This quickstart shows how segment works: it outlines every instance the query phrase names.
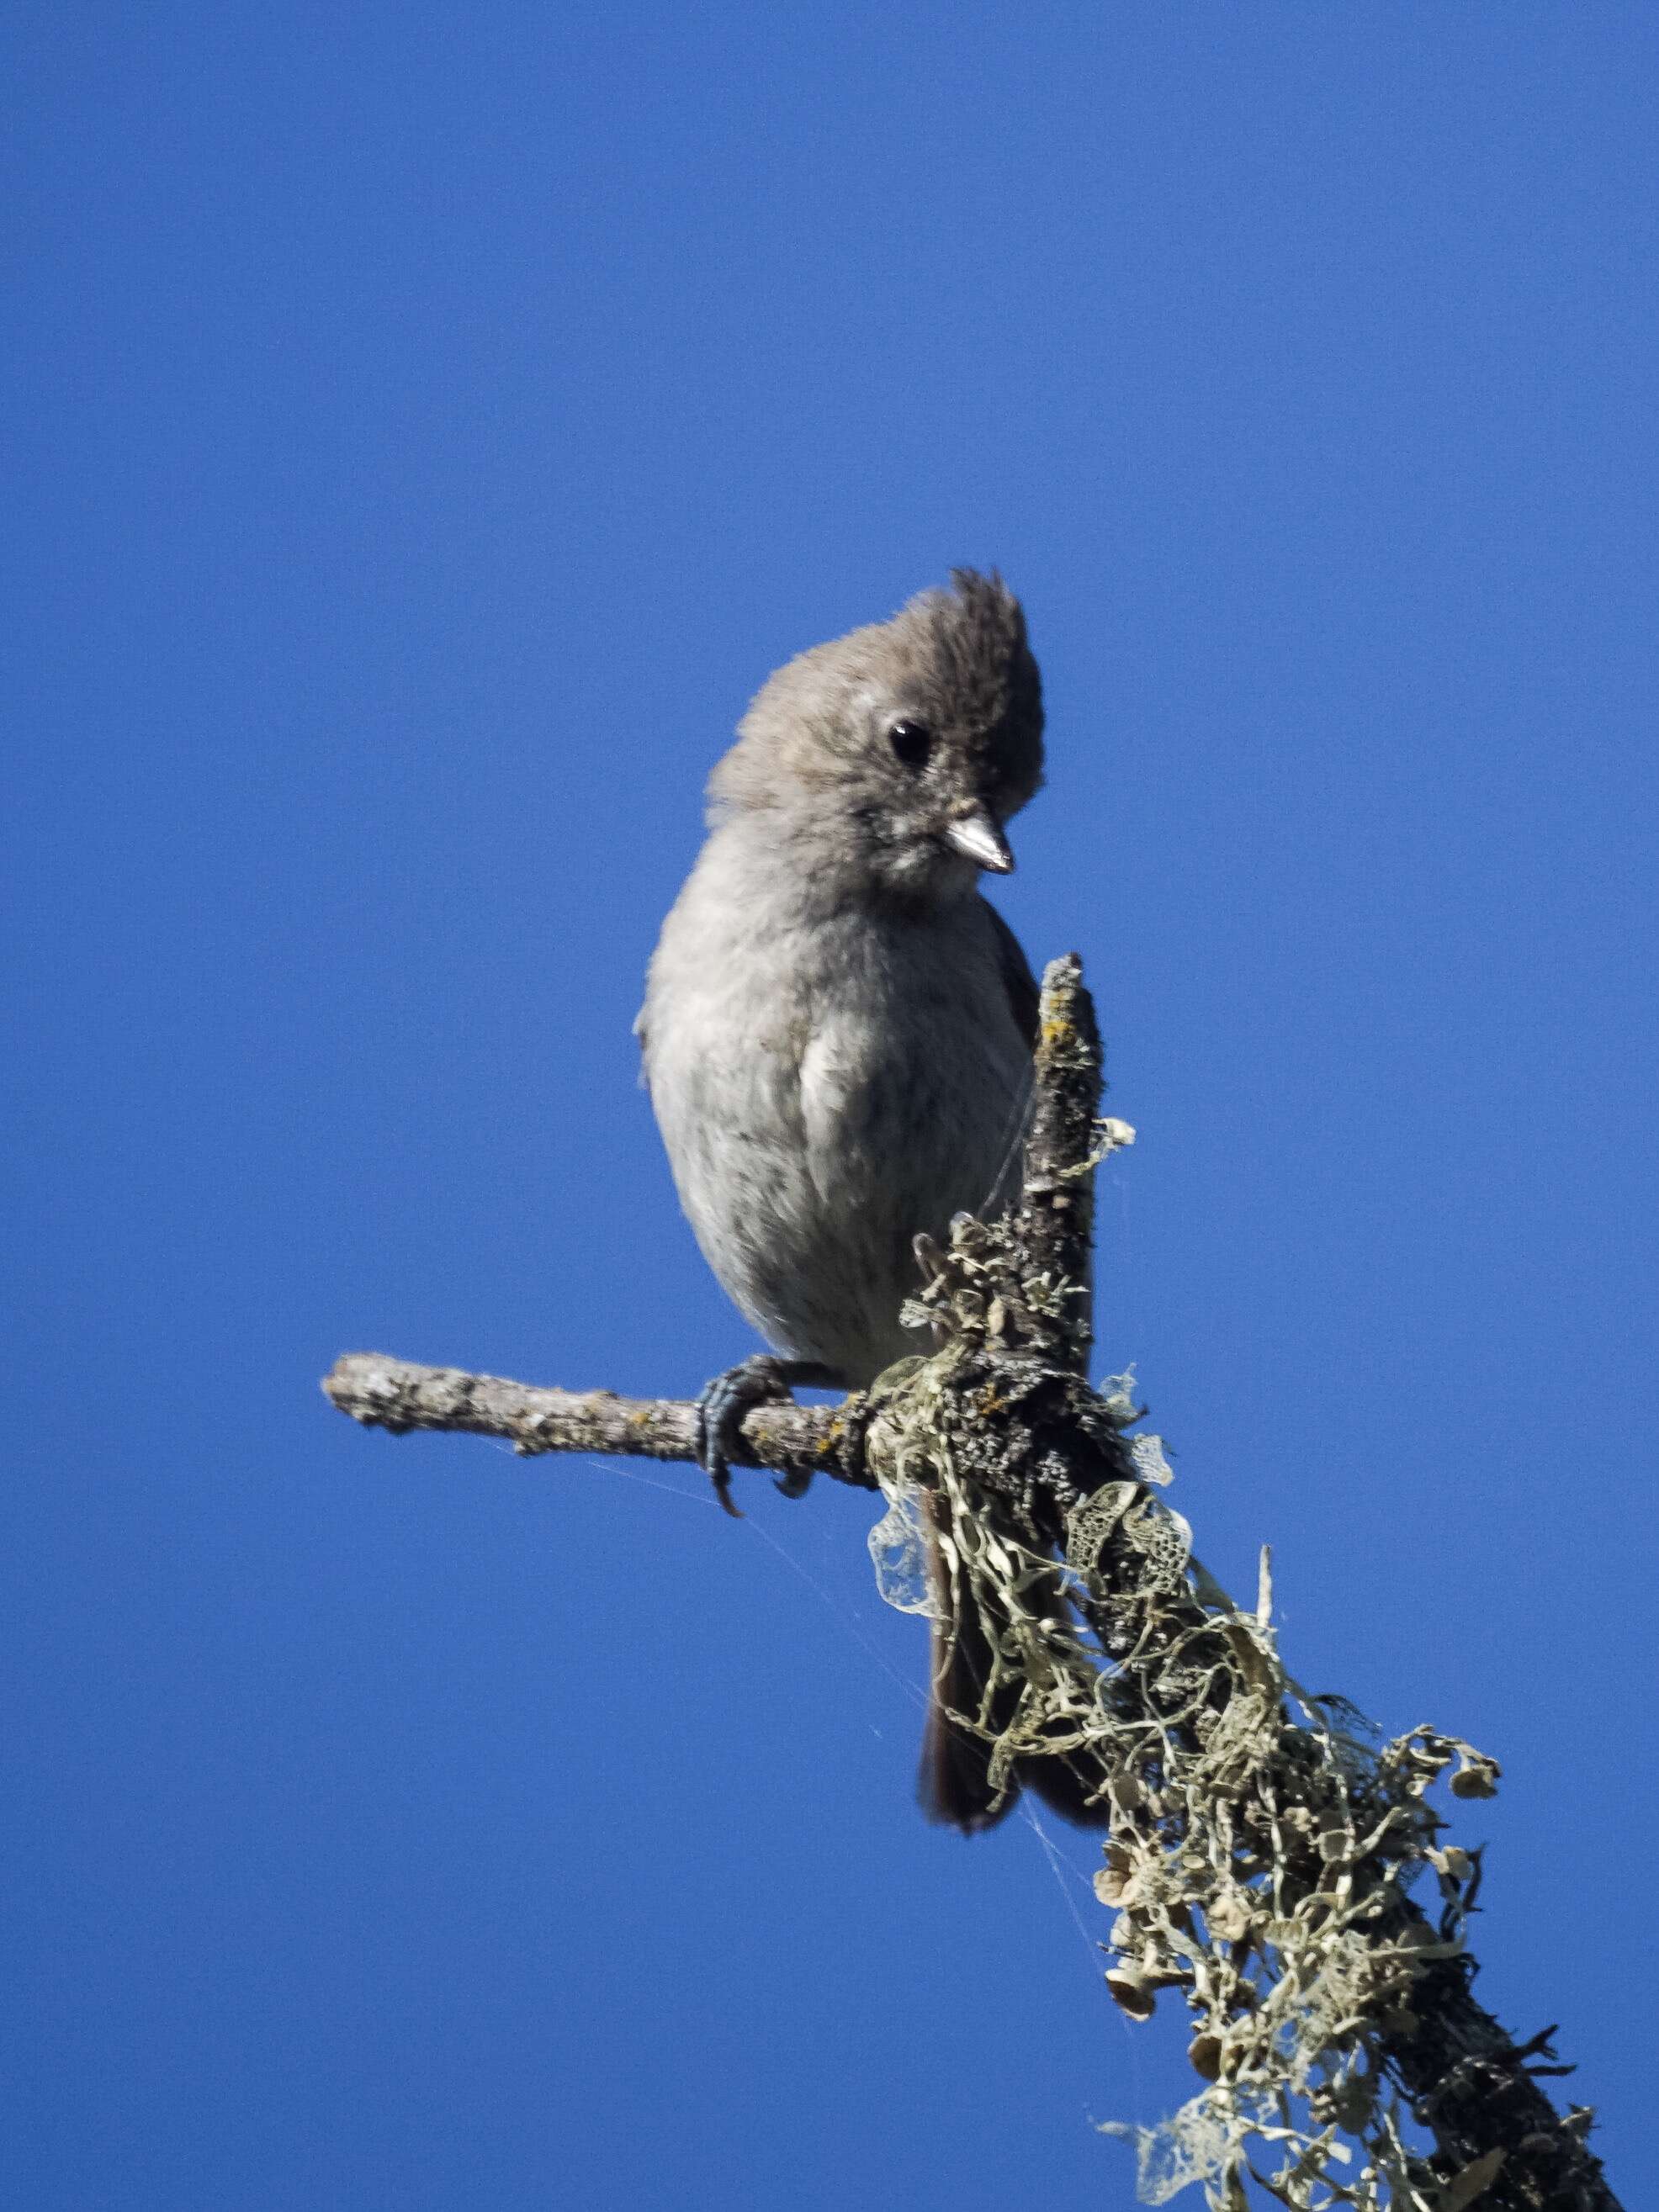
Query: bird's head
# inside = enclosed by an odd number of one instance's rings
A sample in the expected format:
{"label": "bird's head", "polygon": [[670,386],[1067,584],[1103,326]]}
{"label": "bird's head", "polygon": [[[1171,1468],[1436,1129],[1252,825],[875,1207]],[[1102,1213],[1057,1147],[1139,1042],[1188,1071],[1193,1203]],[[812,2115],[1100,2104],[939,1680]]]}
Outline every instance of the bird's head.
{"label": "bird's head", "polygon": [[709,786],[714,817],[765,816],[779,840],[779,864],[821,869],[838,884],[921,903],[963,895],[982,869],[1005,873],[1014,866],[1003,830],[1042,783],[1043,720],[1040,678],[1019,603],[997,576],[956,569],[951,589],[922,592],[893,617],[803,653],[775,673],[757,695]]}

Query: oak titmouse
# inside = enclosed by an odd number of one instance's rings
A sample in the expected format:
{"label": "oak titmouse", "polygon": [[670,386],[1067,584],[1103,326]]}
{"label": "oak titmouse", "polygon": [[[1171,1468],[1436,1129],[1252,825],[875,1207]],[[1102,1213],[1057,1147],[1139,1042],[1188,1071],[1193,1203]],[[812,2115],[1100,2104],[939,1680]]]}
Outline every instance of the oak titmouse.
{"label": "oak titmouse", "polygon": [[[704,1460],[726,1504],[731,1427],[756,1401],[805,1381],[862,1389],[894,1360],[931,1346],[897,1317],[919,1281],[913,1241],[920,1231],[942,1240],[955,1212],[1000,1212],[1013,1189],[1030,1076],[1038,991],[1017,939],[977,889],[981,872],[1012,868],[1004,827],[1039,787],[1042,764],[1042,685],[1019,604],[997,576],[957,569],[950,589],[924,591],[892,617],[799,655],[762,687],[709,783],[709,836],[662,930],[638,1024],[650,1094],[684,1207],[715,1276],[773,1350],[713,1382],[704,1395]],[[980,1709],[985,1624],[954,1617],[935,1621],[932,1703],[920,1790],[929,1814],[970,1832],[1001,1818],[1018,1791],[990,1785],[988,1744],[949,1717]],[[1068,1816],[1091,1820],[1079,1779],[1060,1759],[1023,1762],[1020,1777]]]}

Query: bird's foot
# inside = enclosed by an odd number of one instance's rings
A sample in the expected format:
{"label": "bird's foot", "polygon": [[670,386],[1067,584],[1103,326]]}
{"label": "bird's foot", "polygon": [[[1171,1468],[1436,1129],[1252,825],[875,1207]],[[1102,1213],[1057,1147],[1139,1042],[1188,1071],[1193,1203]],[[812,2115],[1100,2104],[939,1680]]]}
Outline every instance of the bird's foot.
{"label": "bird's foot", "polygon": [[[744,1517],[731,1498],[731,1456],[739,1447],[743,1424],[749,1412],[760,1404],[790,1401],[794,1387],[842,1387],[840,1376],[820,1363],[788,1359],[772,1354],[756,1354],[714,1377],[705,1386],[696,1402],[695,1443],[697,1461],[709,1478],[722,1508],[734,1517]],[[777,1480],[775,1486],[786,1497],[800,1498],[809,1486],[812,1473],[809,1469]]]}

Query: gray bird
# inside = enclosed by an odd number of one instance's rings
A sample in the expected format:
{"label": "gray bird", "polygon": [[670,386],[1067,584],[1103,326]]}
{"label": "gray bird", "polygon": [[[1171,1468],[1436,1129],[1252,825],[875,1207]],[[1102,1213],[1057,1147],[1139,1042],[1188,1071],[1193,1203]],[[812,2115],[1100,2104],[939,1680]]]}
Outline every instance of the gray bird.
{"label": "gray bird", "polygon": [[[638,1024],[648,1089],[684,1211],[716,1278],[772,1349],[714,1380],[702,1398],[701,1455],[726,1508],[733,1427],[753,1404],[803,1382],[861,1389],[896,1359],[931,1347],[897,1317],[918,1283],[917,1233],[944,1240],[953,1213],[1000,1212],[1012,1195],[1030,1081],[1038,989],[1013,933],[977,889],[980,874],[1013,867],[1003,828],[1042,781],[1041,682],[1019,603],[996,576],[956,570],[951,591],[924,591],[892,617],[805,653],[772,675],[709,781],[709,836],[660,933]],[[992,1789],[985,1741],[951,1724],[950,1711],[977,1710],[988,1650],[981,1621],[939,1619],[919,1796],[928,1814],[970,1833],[1004,1816],[1018,1791]],[[1024,1762],[1020,1778],[1068,1817],[1094,1820],[1078,1778],[1059,1759]]]}

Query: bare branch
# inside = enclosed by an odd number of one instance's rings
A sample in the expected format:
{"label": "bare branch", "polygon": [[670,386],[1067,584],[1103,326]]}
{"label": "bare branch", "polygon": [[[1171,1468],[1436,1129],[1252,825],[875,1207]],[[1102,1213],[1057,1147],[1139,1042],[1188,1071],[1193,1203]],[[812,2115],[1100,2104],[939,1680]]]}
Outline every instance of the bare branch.
{"label": "bare branch", "polygon": [[[399,1433],[416,1429],[470,1432],[508,1439],[521,1455],[557,1452],[628,1455],[664,1461],[695,1461],[695,1407],[690,1401],[625,1398],[604,1389],[577,1393],[458,1370],[405,1363],[380,1353],[343,1354],[321,1387],[336,1407],[363,1425]],[[750,1411],[742,1427],[743,1446],[732,1455],[735,1462],[797,1479],[818,1472],[866,1489],[877,1486],[864,1467],[859,1400],[841,1407],[766,1405]]]}

